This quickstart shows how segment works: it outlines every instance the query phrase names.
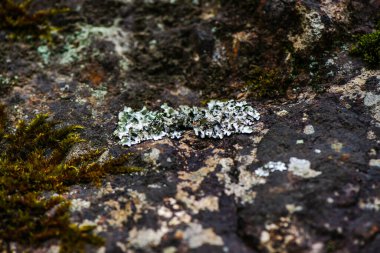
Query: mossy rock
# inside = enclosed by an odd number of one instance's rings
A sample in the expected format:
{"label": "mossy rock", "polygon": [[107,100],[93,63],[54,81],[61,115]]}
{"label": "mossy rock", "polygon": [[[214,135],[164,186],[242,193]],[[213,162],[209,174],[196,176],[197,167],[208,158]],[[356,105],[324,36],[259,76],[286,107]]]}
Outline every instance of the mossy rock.
{"label": "mossy rock", "polygon": [[2,0],[0,3],[0,29],[9,31],[8,38],[14,39],[26,37],[32,37],[41,38],[49,40],[51,39],[51,33],[58,29],[52,25],[50,21],[53,16],[71,11],[69,8],[49,8],[41,10],[35,11],[31,11],[31,5],[38,1],[32,0],[25,0],[21,1],[13,0]]}
{"label": "mossy rock", "polygon": [[280,71],[276,69],[264,68],[257,66],[253,66],[250,71],[248,75],[248,80],[245,84],[245,86],[250,95],[255,98],[272,98],[279,97],[285,95],[287,89],[289,85],[289,80],[285,80],[282,75]]}
{"label": "mossy rock", "polygon": [[376,30],[375,32],[368,34],[367,34],[360,36],[357,42],[353,47],[351,51],[352,54],[355,55],[359,56],[367,63],[370,68],[375,68],[380,66],[380,30]]}
{"label": "mossy rock", "polygon": [[[8,124],[4,106],[0,106],[0,211],[0,249],[9,249],[10,243],[15,242],[24,246],[36,246],[50,239],[57,239],[61,241],[61,252],[82,252],[86,244],[98,246],[103,244],[103,239],[92,233],[94,226],[79,226],[70,222],[70,201],[57,194],[67,191],[70,185],[82,183],[92,183],[98,186],[107,173],[125,173],[139,171],[139,168],[124,166],[129,156],[125,155],[115,159],[110,159],[103,163],[97,162],[103,150],[91,150],[69,159],[68,154],[74,145],[85,140],[81,139],[78,131],[83,128],[77,125],[61,126],[59,122],[48,119],[48,115],[37,115],[30,123],[19,121],[15,130],[11,131],[5,128]],[[52,193],[51,197],[46,197],[47,193]]]}

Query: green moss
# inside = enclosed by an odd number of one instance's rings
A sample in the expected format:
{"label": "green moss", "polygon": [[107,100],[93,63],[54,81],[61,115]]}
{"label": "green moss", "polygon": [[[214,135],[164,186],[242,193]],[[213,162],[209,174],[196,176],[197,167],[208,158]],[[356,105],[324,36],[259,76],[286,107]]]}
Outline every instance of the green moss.
{"label": "green moss", "polygon": [[53,8],[41,10],[34,12],[33,13],[30,9],[31,4],[37,1],[33,0],[24,0],[20,1],[14,0],[2,0],[0,3],[0,29],[2,29],[10,31],[9,36],[11,38],[17,38],[24,35],[43,38],[50,40],[51,34],[52,31],[57,30],[49,21],[53,16],[70,11],[70,9],[66,8]]}
{"label": "green moss", "polygon": [[128,154],[117,159],[111,159],[101,164],[97,161],[102,152],[101,150],[93,150],[79,156],[68,159],[67,156],[73,145],[85,141],[80,138],[78,131],[83,127],[75,125],[60,126],[59,122],[48,120],[48,115],[38,115],[30,123],[19,121],[14,131],[8,131],[6,127],[8,124],[4,106],[0,106],[0,238],[0,249],[7,250],[11,242],[15,242],[26,247],[38,245],[50,239],[58,239],[61,243],[61,252],[82,252],[86,243],[97,246],[102,244],[103,240],[92,233],[93,227],[75,225],[70,222],[70,201],[58,195],[47,197],[48,193],[64,193],[72,184],[87,183],[100,184],[101,180],[108,173],[125,173],[139,170],[124,165],[128,158]]}
{"label": "green moss", "polygon": [[272,98],[284,95],[289,85],[289,80],[284,79],[280,71],[276,69],[270,69],[262,68],[258,66],[253,66],[250,71],[248,77],[248,81],[244,84],[249,93],[255,98]]}
{"label": "green moss", "polygon": [[374,68],[379,67],[380,65],[380,30],[377,30],[372,33],[363,35],[358,38],[358,40],[351,50],[351,54],[359,56],[368,64],[369,67]]}

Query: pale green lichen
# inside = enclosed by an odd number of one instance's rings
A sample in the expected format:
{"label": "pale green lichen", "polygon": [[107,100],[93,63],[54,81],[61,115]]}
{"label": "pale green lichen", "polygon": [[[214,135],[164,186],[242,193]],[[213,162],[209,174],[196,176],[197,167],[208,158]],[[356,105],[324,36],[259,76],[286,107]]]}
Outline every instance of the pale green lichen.
{"label": "pale green lichen", "polygon": [[37,48],[37,51],[42,59],[42,60],[45,65],[49,64],[50,56],[51,56],[51,52],[48,46],[46,45],[42,45]]}
{"label": "pale green lichen", "polygon": [[[114,45],[114,51],[121,59],[120,63],[120,67],[125,70],[128,68],[129,62],[126,55],[129,49],[129,33],[125,31],[120,27],[118,25],[119,20],[117,18],[113,25],[109,27],[85,25],[81,25],[78,27],[78,31],[71,35],[70,35],[65,39],[66,43],[64,47],[63,53],[60,57],[59,64],[69,64],[75,62],[81,61],[86,52],[91,46],[94,41],[99,40],[110,42]],[[94,52],[94,57],[102,52]]]}
{"label": "pale green lichen", "polygon": [[158,140],[165,137],[176,138],[180,138],[184,130],[189,129],[193,129],[196,135],[201,137],[218,138],[222,139],[224,136],[228,136],[235,133],[253,133],[254,122],[260,119],[259,113],[247,103],[232,100],[225,102],[211,100],[206,107],[198,107],[180,106],[177,110],[165,104],[162,105],[159,111],[150,111],[145,107],[139,111],[134,111],[131,107],[126,107],[119,114],[119,122],[115,134],[121,139],[121,144],[129,146],[140,143],[147,140]]}
{"label": "pale green lichen", "polygon": [[18,80],[18,76],[14,76],[10,77],[0,74],[0,94],[1,94],[7,91],[8,89],[16,84]]}

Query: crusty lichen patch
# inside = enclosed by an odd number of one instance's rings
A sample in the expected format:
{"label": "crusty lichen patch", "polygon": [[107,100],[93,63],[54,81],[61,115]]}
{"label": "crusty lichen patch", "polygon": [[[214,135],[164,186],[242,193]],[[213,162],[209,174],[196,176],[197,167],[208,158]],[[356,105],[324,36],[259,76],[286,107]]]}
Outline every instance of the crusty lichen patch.
{"label": "crusty lichen patch", "polygon": [[224,245],[223,239],[214,232],[212,228],[210,228],[204,229],[201,224],[194,223],[190,223],[189,225],[183,233],[183,238],[187,241],[190,248],[197,248],[205,244],[220,246]]}
{"label": "crusty lichen patch", "polygon": [[219,157],[218,154],[218,150],[213,151],[215,154],[205,161],[205,166],[196,171],[191,172],[179,171],[179,177],[182,181],[177,185],[177,190],[176,199],[180,201],[186,205],[191,211],[193,213],[197,214],[200,210],[218,211],[219,209],[218,197],[214,196],[210,196],[202,197],[196,200],[195,195],[204,179],[215,170],[218,164]]}
{"label": "crusty lichen patch", "polygon": [[299,159],[295,157],[291,157],[289,161],[289,166],[288,164],[289,170],[295,175],[304,178],[311,178],[319,176],[322,172],[311,169],[311,165],[310,161],[303,159]]}
{"label": "crusty lichen patch", "polygon": [[241,102],[232,100],[225,102],[212,100],[208,103],[206,108],[197,107],[181,106],[177,109],[172,108],[166,104],[162,105],[159,111],[150,111],[145,107],[139,111],[135,111],[129,107],[125,107],[123,111],[119,113],[119,122],[115,134],[121,139],[121,144],[129,146],[140,143],[147,140],[158,140],[165,137],[178,138],[182,136],[184,129],[193,129],[195,134],[203,138],[207,137],[212,138],[221,138],[236,133],[252,133],[255,122],[260,119],[259,113],[246,102]]}
{"label": "crusty lichen patch", "polygon": [[[120,63],[120,67],[125,70],[127,69],[129,64],[129,60],[127,59],[126,54],[130,49],[129,44],[130,38],[130,34],[124,30],[118,25],[119,21],[118,19],[115,19],[114,24],[108,27],[99,26],[93,26],[85,24],[79,26],[78,31],[68,37],[62,53],[59,58],[60,64],[69,64],[74,62],[81,61],[86,54],[86,50],[89,50],[90,46],[94,41],[99,40],[110,42],[114,45],[114,50],[115,54],[119,56],[122,60]],[[100,54],[102,52],[93,52],[96,54]]]}
{"label": "crusty lichen patch", "polygon": [[321,9],[330,19],[331,20],[336,22],[341,23],[347,24],[350,20],[348,8],[350,1],[346,0],[335,1],[333,0],[321,0]]}
{"label": "crusty lichen patch", "polygon": [[[297,246],[303,245],[310,240],[310,234],[305,230],[301,227],[296,225],[295,219],[293,213],[302,210],[302,207],[296,206],[292,206],[288,205],[287,208],[290,213],[286,216],[279,217],[278,221],[274,222],[269,222],[265,225],[265,229],[261,231],[260,238],[260,245],[259,247],[267,252],[273,253],[284,252],[291,252],[288,247],[291,245],[299,245]],[[322,252],[323,244],[315,241],[312,245],[312,248],[310,252]]]}
{"label": "crusty lichen patch", "polygon": [[309,10],[299,3],[297,6],[298,11],[302,14],[302,26],[303,30],[301,34],[289,35],[289,39],[293,44],[293,48],[297,51],[303,50],[310,46],[321,38],[325,27],[324,23],[322,21],[321,16],[319,12],[313,10]]}
{"label": "crusty lichen patch", "polygon": [[[329,90],[329,92],[334,93],[340,94],[340,100],[343,101],[346,99],[348,99],[355,102],[358,101],[362,102],[366,107],[368,107],[377,125],[380,126],[380,95],[371,91],[367,91],[365,88],[365,84],[367,80],[371,77],[375,77],[380,80],[380,71],[376,70],[366,70],[364,69],[361,74],[353,78],[344,85],[340,85],[332,86]],[[350,107],[348,104],[345,106]]]}
{"label": "crusty lichen patch", "polygon": [[122,228],[124,224],[130,220],[136,222],[142,217],[143,210],[147,210],[148,206],[145,194],[132,190],[128,190],[128,195],[125,197],[120,197],[117,201],[112,199],[105,202],[106,209],[109,213],[110,217],[107,221],[108,224],[114,227],[118,228]]}
{"label": "crusty lichen patch", "polygon": [[[218,181],[224,185],[224,193],[229,196],[234,196],[236,202],[245,204],[246,203],[252,203],[256,196],[256,192],[252,188],[257,185],[266,183],[265,178],[257,175],[251,171],[247,167],[258,161],[256,157],[257,150],[257,146],[261,141],[263,137],[268,131],[268,129],[265,129],[263,123],[257,123],[255,131],[255,136],[250,137],[251,143],[250,151],[247,155],[246,153],[236,156],[234,159],[230,157],[224,157],[219,159],[220,171],[216,174]],[[231,174],[235,170],[235,166],[239,175],[237,183],[234,179]],[[238,152],[244,148],[236,144],[235,148]]]}
{"label": "crusty lichen patch", "polygon": [[239,172],[239,178],[238,182],[234,182],[230,174],[232,170],[232,166],[234,165],[233,159],[229,158],[224,158],[220,160],[221,170],[217,175],[219,181],[225,184],[225,188],[224,193],[228,195],[233,195],[237,201],[244,203],[251,203],[256,196],[256,192],[252,191],[252,187],[259,184],[263,184],[266,182],[264,178],[258,176],[254,173],[250,172],[246,170],[246,166],[239,166],[238,170]]}
{"label": "crusty lichen patch", "polygon": [[310,163],[308,160],[291,157],[288,166],[284,163],[280,161],[275,162],[271,161],[258,168],[253,172],[247,171],[244,166],[238,168],[239,174],[239,181],[235,183],[229,175],[234,165],[234,160],[230,158],[220,158],[221,172],[217,174],[218,179],[225,184],[225,193],[228,195],[234,195],[237,201],[244,203],[252,203],[256,196],[256,192],[253,191],[252,187],[263,184],[267,182],[266,178],[272,173],[277,172],[284,172],[289,171],[294,175],[303,178],[311,178],[319,176],[322,172],[316,171],[310,168]]}
{"label": "crusty lichen patch", "polygon": [[360,200],[359,202],[359,206],[360,208],[365,210],[380,211],[380,199],[376,197],[365,200]]}
{"label": "crusty lichen patch", "polygon": [[133,247],[142,249],[159,245],[161,243],[161,239],[165,234],[169,232],[169,229],[165,226],[161,226],[160,228],[155,230],[151,228],[146,228],[138,230],[134,227],[129,233],[129,245]]}

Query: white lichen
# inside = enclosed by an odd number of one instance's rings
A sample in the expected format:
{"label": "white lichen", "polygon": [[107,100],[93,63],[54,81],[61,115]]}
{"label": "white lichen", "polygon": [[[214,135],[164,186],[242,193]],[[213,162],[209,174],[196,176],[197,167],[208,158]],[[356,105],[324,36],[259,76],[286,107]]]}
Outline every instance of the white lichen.
{"label": "white lichen", "polygon": [[183,236],[184,238],[188,243],[189,248],[194,249],[206,244],[218,246],[222,246],[224,243],[222,237],[218,236],[211,227],[206,229],[200,224],[196,223],[190,223],[188,228],[184,231]]}
{"label": "white lichen", "polygon": [[289,161],[288,167],[291,172],[295,175],[304,178],[313,178],[318,176],[322,174],[322,172],[311,169],[311,165],[310,161],[303,159],[299,159],[295,157],[291,157]]}
{"label": "white lichen", "polygon": [[276,162],[270,161],[262,167],[259,168],[255,170],[255,174],[258,176],[263,177],[267,177],[271,174],[270,173],[277,171],[286,171],[287,169],[286,164],[280,161]]}
{"label": "white lichen", "polygon": [[380,211],[380,199],[375,197],[374,198],[370,198],[366,200],[360,200],[359,203],[359,207],[364,210]]}
{"label": "white lichen", "polygon": [[79,199],[75,199],[71,200],[71,204],[70,209],[72,212],[77,211],[82,211],[82,209],[86,209],[90,207],[91,203],[91,202],[81,199],[77,198]]}
{"label": "white lichen", "polygon": [[166,226],[162,226],[157,230],[155,230],[151,228],[144,228],[138,231],[136,227],[129,231],[129,233],[128,244],[133,247],[136,248],[141,248],[154,247],[160,244],[162,238],[169,230]]}
{"label": "white lichen", "polygon": [[309,135],[311,135],[315,133],[315,129],[314,129],[313,125],[306,125],[304,128],[304,134]]}
{"label": "white lichen", "polygon": [[322,172],[311,169],[311,165],[310,161],[303,159],[299,159],[295,157],[290,157],[288,166],[284,163],[280,161],[275,162],[271,161],[267,163],[263,166],[256,169],[254,173],[259,177],[264,178],[270,176],[270,174],[276,171],[282,172],[284,171],[288,171],[292,172],[293,175],[304,178],[311,178],[316,177],[322,174]]}
{"label": "white lichen", "polygon": [[121,139],[121,144],[129,146],[140,143],[147,140],[158,140],[165,137],[176,138],[180,138],[184,130],[189,129],[193,129],[196,135],[202,138],[208,137],[221,139],[225,136],[229,136],[235,133],[252,133],[255,121],[259,120],[260,117],[258,112],[245,102],[234,101],[232,100],[225,102],[211,100],[206,107],[198,107],[180,106],[177,110],[164,103],[158,111],[150,111],[145,107],[139,111],[134,111],[131,107],[126,107],[119,114],[119,122],[115,134]]}
{"label": "white lichen", "polygon": [[380,159],[370,159],[369,164],[370,167],[380,168]]}

